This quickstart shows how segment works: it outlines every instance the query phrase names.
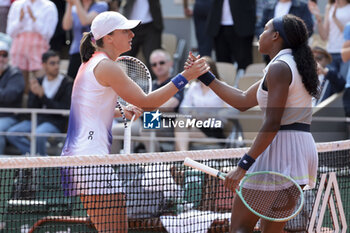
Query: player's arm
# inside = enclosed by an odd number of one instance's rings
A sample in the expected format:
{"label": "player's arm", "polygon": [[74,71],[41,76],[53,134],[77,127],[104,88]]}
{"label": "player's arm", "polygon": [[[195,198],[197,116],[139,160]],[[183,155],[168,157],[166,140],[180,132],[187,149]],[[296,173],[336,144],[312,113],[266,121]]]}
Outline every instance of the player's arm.
{"label": "player's arm", "polygon": [[248,90],[244,91],[241,90],[228,85],[228,84],[217,79],[215,79],[209,86],[220,98],[233,107],[241,111],[244,111],[248,109],[257,105],[258,103],[256,97],[257,90],[259,86],[260,82],[260,81],[257,82],[251,86]]}
{"label": "player's arm", "polygon": [[278,61],[270,65],[269,71],[266,78],[268,91],[268,99],[267,103],[266,116],[262,126],[255,140],[248,153],[252,158],[256,159],[271,143],[277,133],[280,129],[282,116],[284,112],[286,102],[288,96],[289,86],[292,80],[292,75],[291,71],[289,67],[285,62]]}
{"label": "player's arm", "polygon": [[327,4],[325,12],[325,15],[323,21],[319,19],[317,19],[317,25],[319,34],[322,40],[328,40],[329,32],[329,19],[330,7],[332,7],[328,4]]}
{"label": "player's arm", "polygon": [[344,42],[341,52],[341,56],[343,61],[346,62],[350,60],[350,40],[348,40]]}
{"label": "player's arm", "polygon": [[183,0],[183,3],[184,13],[186,17],[191,17],[193,13],[191,9],[189,8],[188,4],[188,0]]}
{"label": "player's arm", "polygon": [[[178,91],[177,87],[171,82],[161,88],[154,91],[147,95],[143,92],[141,88],[127,76],[123,70],[115,62],[105,59],[100,62],[95,68],[94,72],[97,80],[100,84],[104,86],[108,86],[112,87],[117,94],[123,99],[127,102],[144,109],[150,110],[160,106],[166,102],[169,98],[175,95]],[[191,69],[186,70],[181,73],[187,80],[191,80],[207,72],[209,68],[203,59],[196,62]]]}
{"label": "player's arm", "polygon": [[73,5],[72,4],[71,0],[67,0],[66,5],[66,7],[62,22],[62,26],[63,30],[67,30],[66,31],[71,29],[73,25],[72,8]]}
{"label": "player's arm", "polygon": [[83,26],[87,26],[91,24],[93,20],[93,19],[100,13],[93,10],[89,12],[86,11],[83,6],[80,0],[71,0],[72,2],[76,7],[76,11],[79,18],[80,22]]}

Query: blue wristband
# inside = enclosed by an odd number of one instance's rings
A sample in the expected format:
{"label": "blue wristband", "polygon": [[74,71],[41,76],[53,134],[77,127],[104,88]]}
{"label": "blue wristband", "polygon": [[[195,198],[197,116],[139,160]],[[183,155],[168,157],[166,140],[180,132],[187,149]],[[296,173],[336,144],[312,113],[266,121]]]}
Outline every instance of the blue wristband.
{"label": "blue wristband", "polygon": [[209,86],[211,82],[215,79],[215,76],[209,71],[204,74],[198,77],[198,81],[199,80],[207,86]]}
{"label": "blue wristband", "polygon": [[188,82],[186,78],[180,74],[177,75],[173,78],[171,80],[175,86],[176,86],[178,90],[182,90],[186,85]]}
{"label": "blue wristband", "polygon": [[247,154],[244,154],[244,155],[240,160],[238,163],[238,166],[245,170],[248,170],[252,165],[255,161],[256,160]]}

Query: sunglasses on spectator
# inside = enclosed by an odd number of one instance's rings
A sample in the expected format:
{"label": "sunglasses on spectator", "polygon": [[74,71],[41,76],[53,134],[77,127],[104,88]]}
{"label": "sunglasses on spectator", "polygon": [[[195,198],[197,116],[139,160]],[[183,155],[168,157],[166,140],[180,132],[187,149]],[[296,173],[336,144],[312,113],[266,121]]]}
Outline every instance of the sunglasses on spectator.
{"label": "sunglasses on spectator", "polygon": [[163,61],[160,61],[157,63],[158,62],[152,63],[151,64],[152,67],[156,67],[158,65],[163,65],[167,62]]}
{"label": "sunglasses on spectator", "polygon": [[4,57],[5,58],[9,57],[8,56],[8,53],[6,52],[2,52],[1,54],[0,52],[0,56]]}
{"label": "sunglasses on spectator", "polygon": [[317,61],[321,61],[324,57],[323,55],[318,55],[316,56],[315,57],[316,62]]}
{"label": "sunglasses on spectator", "polygon": [[60,63],[60,61],[54,62],[56,61],[52,61],[47,63],[52,66],[57,65],[61,64]]}

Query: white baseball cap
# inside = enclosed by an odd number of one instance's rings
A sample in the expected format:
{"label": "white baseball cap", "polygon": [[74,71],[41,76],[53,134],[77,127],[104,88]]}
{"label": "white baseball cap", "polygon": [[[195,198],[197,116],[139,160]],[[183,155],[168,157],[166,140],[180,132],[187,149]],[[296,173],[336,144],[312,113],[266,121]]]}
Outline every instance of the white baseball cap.
{"label": "white baseball cap", "polygon": [[0,41],[0,51],[4,51],[9,52],[9,46],[6,42]]}
{"label": "white baseball cap", "polygon": [[129,20],[121,14],[117,12],[113,11],[108,11],[100,13],[96,16],[92,22],[91,27],[91,31],[95,40],[98,40],[115,30],[118,29],[130,29],[134,28],[140,24],[142,22],[139,20]]}

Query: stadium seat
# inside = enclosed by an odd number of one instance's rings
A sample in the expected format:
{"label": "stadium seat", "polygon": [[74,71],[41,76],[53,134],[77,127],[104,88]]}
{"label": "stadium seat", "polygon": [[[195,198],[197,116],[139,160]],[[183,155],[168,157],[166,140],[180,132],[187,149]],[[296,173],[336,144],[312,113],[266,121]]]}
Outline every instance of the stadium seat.
{"label": "stadium seat", "polygon": [[235,65],[231,63],[223,62],[216,62],[217,69],[222,81],[226,82],[229,85],[234,87],[236,75],[237,69]]}
{"label": "stadium seat", "polygon": [[244,74],[238,81],[238,88],[245,91],[246,90],[251,86],[262,78],[262,74]]}
{"label": "stadium seat", "polygon": [[255,63],[248,65],[245,71],[246,76],[248,74],[254,74],[263,75],[263,70],[266,66],[266,64],[264,63]]}
{"label": "stadium seat", "polygon": [[163,33],[162,36],[162,48],[169,52],[172,55],[174,55],[176,51],[177,47],[178,40],[175,34],[167,33]]}
{"label": "stadium seat", "polygon": [[261,109],[257,106],[256,106],[244,112],[240,112],[240,117],[238,121],[242,130],[243,138],[244,141],[246,146],[250,146],[255,138],[260,129],[262,125],[263,118]]}

